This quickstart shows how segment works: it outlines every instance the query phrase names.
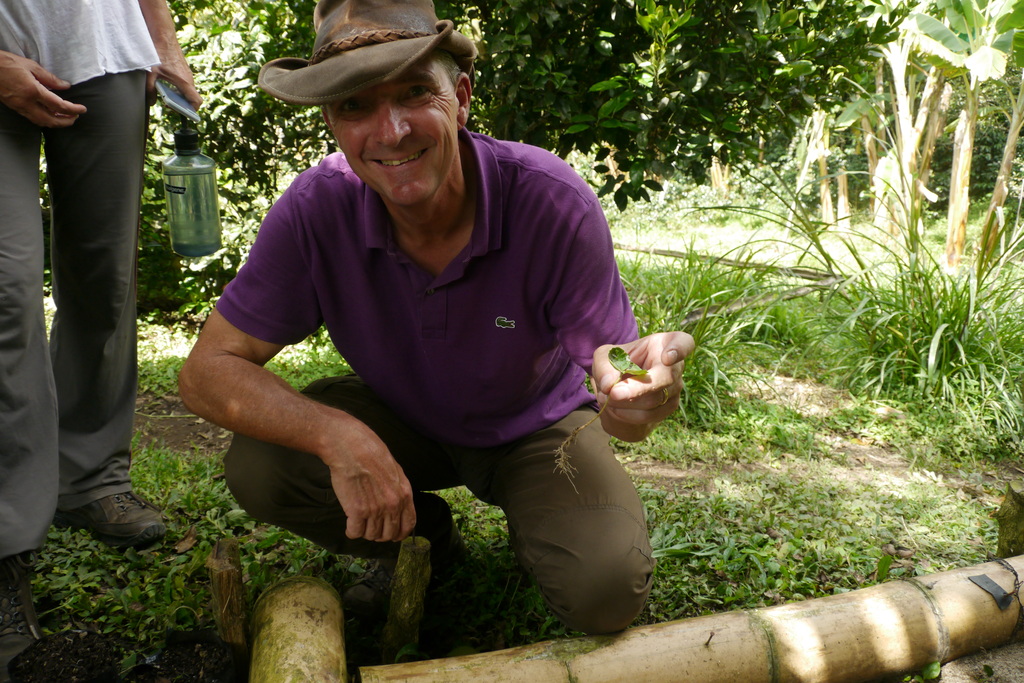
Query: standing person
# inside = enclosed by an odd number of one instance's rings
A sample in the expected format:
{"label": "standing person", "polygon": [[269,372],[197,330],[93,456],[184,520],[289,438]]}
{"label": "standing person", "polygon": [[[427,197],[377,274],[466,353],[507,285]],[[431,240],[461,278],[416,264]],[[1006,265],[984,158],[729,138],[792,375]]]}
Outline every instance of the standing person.
{"label": "standing person", "polygon": [[[115,547],[137,546],[158,541],[166,533],[160,511],[132,490],[129,465],[137,383],[135,269],[148,103],[155,101],[155,79],[160,78],[175,84],[196,107],[201,103],[176,35],[166,0],[35,0],[0,3],[0,679],[7,680],[6,661],[40,635],[29,588],[33,551],[41,547],[50,524],[88,529],[104,542]],[[51,204],[51,279],[56,310],[48,344],[43,307],[44,239],[39,197],[40,144],[44,149]]]}
{"label": "standing person", "polygon": [[[642,503],[609,444],[609,435],[635,442],[678,407],[684,358],[694,349],[691,336],[677,331],[641,338],[616,266],[607,222],[592,190],[565,162],[544,150],[467,131],[476,47],[447,21],[437,21],[431,1],[319,0],[314,13],[317,34],[311,60],[283,58],[264,65],[259,83],[269,94],[293,104],[319,106],[341,150],[300,175],[267,214],[251,252],[205,325],[179,377],[180,393],[190,410],[237,433],[225,458],[226,481],[238,502],[256,518],[282,526],[335,552],[379,559],[368,580],[343,594],[349,611],[382,607],[400,541],[414,532],[430,540],[435,571],[459,555],[463,544],[446,502],[432,491],[465,484],[477,497],[504,509],[516,559],[535,578],[550,608],[568,627],[591,634],[625,629],[640,612],[650,591],[653,565]],[[356,375],[318,380],[300,393],[262,366],[286,346],[303,340],[323,324]],[[600,422],[584,429],[567,452],[573,476],[555,472],[555,451],[569,434],[592,418],[597,404],[607,403]],[[623,346],[648,375],[621,382],[607,355],[611,344]],[[584,382],[591,373],[597,400]]]}

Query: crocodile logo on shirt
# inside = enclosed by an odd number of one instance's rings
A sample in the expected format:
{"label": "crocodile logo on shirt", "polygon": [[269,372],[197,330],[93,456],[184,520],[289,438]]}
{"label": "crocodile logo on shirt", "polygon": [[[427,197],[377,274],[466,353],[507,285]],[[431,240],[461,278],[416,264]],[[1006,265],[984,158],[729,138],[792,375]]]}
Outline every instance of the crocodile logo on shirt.
{"label": "crocodile logo on shirt", "polygon": [[514,320],[509,320],[503,316],[496,317],[495,323],[496,327],[510,329],[515,328],[516,324]]}

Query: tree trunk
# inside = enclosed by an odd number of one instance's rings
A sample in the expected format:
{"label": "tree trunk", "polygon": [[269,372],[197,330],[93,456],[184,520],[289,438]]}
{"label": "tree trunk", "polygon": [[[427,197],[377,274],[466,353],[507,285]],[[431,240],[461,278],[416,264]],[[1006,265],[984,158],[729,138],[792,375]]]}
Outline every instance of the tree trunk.
{"label": "tree trunk", "polygon": [[908,218],[912,213],[912,194],[916,179],[916,133],[914,126],[913,104],[909,93],[914,89],[908,86],[908,82],[916,78],[916,72],[908,69],[911,50],[911,41],[903,39],[882,49],[892,73],[894,142],[888,154],[896,169],[895,177],[890,178],[890,186],[886,192],[890,234],[895,236],[908,227]]}
{"label": "tree trunk", "polygon": [[883,143],[885,139],[885,121],[887,116],[885,90],[885,59],[878,59],[875,65],[875,97],[878,122],[874,125],[867,116],[862,116],[861,125],[865,143],[865,152],[867,156],[870,194],[870,214],[873,225],[880,225],[886,215],[887,209],[883,198],[885,190],[877,172],[880,160],[878,145]]}
{"label": "tree trunk", "polygon": [[344,640],[344,620],[340,598],[335,590],[323,580],[310,577],[292,577],[281,581],[267,589],[258,599],[253,612],[252,660],[250,670],[250,683],[347,683],[348,679]]}
{"label": "tree trunk", "polygon": [[728,197],[730,193],[729,182],[730,177],[729,166],[721,163],[720,159],[717,156],[712,158],[711,173],[710,173],[712,188],[724,197]]}
{"label": "tree trunk", "polygon": [[[497,652],[387,666],[359,668],[362,683],[401,681],[572,683],[622,682],[673,683],[680,681],[766,683],[782,681],[837,683],[873,680],[919,670],[936,661],[944,662],[1009,642],[1016,634],[1020,603],[1014,600],[1005,610],[970,578],[985,575],[1007,593],[1013,592],[1014,574],[998,562],[891,582],[843,594],[750,611],[732,612],[641,627],[617,634],[546,642]],[[1006,560],[1016,573],[1024,574],[1024,556]]]}
{"label": "tree trunk", "polygon": [[969,89],[966,107],[961,111],[954,136],[953,157],[951,175],[946,246],[946,266],[950,271],[958,268],[963,255],[969,209],[970,174],[973,155],[974,136],[977,117],[976,93]]}
{"label": "tree trunk", "polygon": [[822,110],[818,110],[814,115],[817,120],[815,127],[816,136],[814,142],[818,166],[819,184],[819,201],[821,220],[826,225],[832,225],[835,221],[835,213],[832,202],[828,164],[828,157],[830,153],[830,141],[829,116]]}
{"label": "tree trunk", "polygon": [[923,199],[934,201],[935,195],[927,189],[927,184],[931,158],[939,125],[944,117],[944,109],[940,106],[945,88],[945,78],[941,70],[933,67],[928,73],[918,99],[913,99],[920,78],[910,64],[912,41],[902,40],[884,48],[883,53],[891,70],[893,82],[893,105],[894,145],[889,154],[897,172],[896,177],[890,179],[888,188],[882,189],[891,234],[898,235],[902,229],[913,246],[918,240],[922,231]]}
{"label": "tree trunk", "polygon": [[879,160],[877,141],[874,129],[868,117],[865,115],[861,117],[860,124],[864,142],[864,148],[867,159],[868,185],[871,189],[869,193],[869,213],[874,225],[878,224],[883,213],[881,205],[881,198],[883,190],[877,176],[877,171]]}
{"label": "tree trunk", "polygon": [[980,265],[989,262],[997,250],[1004,223],[1001,211],[1009,194],[1009,184],[1016,155],[1017,145],[1022,126],[1024,126],[1024,75],[1022,75],[1022,83],[1013,107],[1009,128],[1000,167],[982,228],[979,258]]}
{"label": "tree trunk", "polygon": [[848,231],[851,226],[851,215],[849,197],[849,184],[846,169],[841,168],[837,177],[837,225],[841,230]]}
{"label": "tree trunk", "polygon": [[[918,171],[920,182],[923,187],[927,188],[930,178],[930,169],[935,147],[938,139],[945,127],[946,115],[952,95],[952,87],[946,82],[941,70],[933,69],[935,73],[935,80],[934,89],[930,91],[932,97],[929,106],[923,129],[923,138],[920,144]],[[933,79],[933,74],[929,73],[929,79]],[[929,197],[930,202],[935,198]]]}
{"label": "tree trunk", "polygon": [[[797,193],[804,193],[804,186],[807,180],[811,163],[814,156],[813,150],[815,137],[816,133],[815,128],[817,121],[816,114],[812,114],[807,120],[801,135],[803,139],[804,152],[802,156],[799,170],[796,179],[795,185]],[[793,211],[791,207],[790,215]]]}

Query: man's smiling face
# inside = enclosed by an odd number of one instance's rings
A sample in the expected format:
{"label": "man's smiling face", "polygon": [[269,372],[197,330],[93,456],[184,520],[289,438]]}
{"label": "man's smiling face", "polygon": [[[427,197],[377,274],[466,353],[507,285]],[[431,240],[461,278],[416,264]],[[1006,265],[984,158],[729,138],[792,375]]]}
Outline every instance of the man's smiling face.
{"label": "man's smiling face", "polygon": [[324,116],[348,162],[359,177],[382,197],[389,209],[425,207],[448,198],[447,191],[462,184],[462,173],[459,157],[458,131],[467,122],[471,88],[468,76],[460,73],[455,84],[440,62],[427,59],[410,68],[396,80],[367,88],[350,97],[330,103],[324,107]]}

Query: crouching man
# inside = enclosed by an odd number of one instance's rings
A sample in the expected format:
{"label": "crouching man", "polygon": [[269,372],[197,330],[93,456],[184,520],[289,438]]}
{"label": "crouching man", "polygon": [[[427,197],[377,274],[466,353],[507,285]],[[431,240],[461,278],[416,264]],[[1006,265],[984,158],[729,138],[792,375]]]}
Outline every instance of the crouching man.
{"label": "crouching man", "polygon": [[[289,529],[333,552],[379,559],[369,579],[344,594],[347,609],[381,604],[401,539],[414,533],[430,540],[435,574],[464,549],[447,503],[433,491],[464,485],[482,500],[503,508],[517,561],[532,575],[553,612],[570,628],[590,634],[623,630],[641,612],[651,587],[653,564],[641,500],[609,445],[609,437],[639,441],[678,406],[684,358],[694,349],[691,336],[677,331],[641,338],[617,270],[607,223],[594,193],[568,165],[549,152],[467,131],[476,47],[447,21],[437,21],[431,1],[319,0],[315,10],[316,39],[311,60],[284,57],[262,67],[260,87],[286,103],[322,107],[323,117],[342,150],[301,174],[268,212],[247,261],[217,303],[180,375],[180,393],[190,410],[236,433],[225,462],[227,483],[240,504],[256,518]],[[321,379],[300,393],[263,366],[287,345],[300,342],[323,325],[355,375]],[[588,421],[605,402],[601,421],[582,431],[568,452],[573,477],[555,471],[555,451],[572,430]],[[623,347],[648,374],[622,382],[607,356],[611,344]]]}

